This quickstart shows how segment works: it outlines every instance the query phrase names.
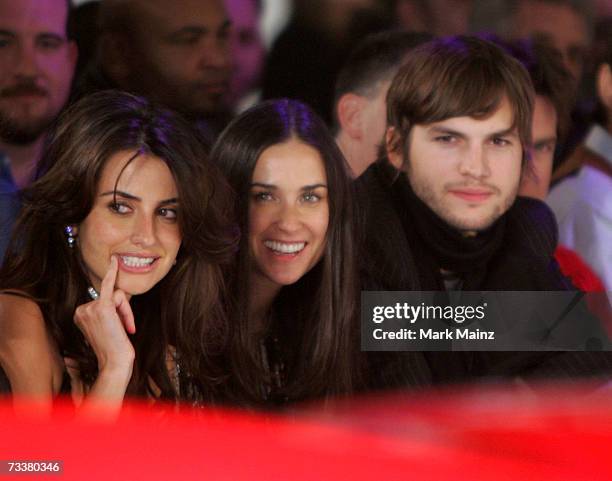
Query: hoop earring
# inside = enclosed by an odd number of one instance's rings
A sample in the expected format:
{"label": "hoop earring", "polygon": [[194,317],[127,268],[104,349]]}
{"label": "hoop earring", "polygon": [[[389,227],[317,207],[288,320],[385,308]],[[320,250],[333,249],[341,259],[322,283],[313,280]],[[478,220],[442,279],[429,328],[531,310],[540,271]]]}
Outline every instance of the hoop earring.
{"label": "hoop earring", "polygon": [[68,247],[73,249],[76,242],[76,237],[77,235],[74,227],[75,226],[69,225],[64,228],[64,230],[67,240]]}

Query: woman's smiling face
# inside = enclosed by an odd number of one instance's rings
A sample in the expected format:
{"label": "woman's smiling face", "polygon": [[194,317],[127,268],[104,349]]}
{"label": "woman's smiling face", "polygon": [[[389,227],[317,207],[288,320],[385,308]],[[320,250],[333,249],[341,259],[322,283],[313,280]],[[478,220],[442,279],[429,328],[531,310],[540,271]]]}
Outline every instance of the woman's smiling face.
{"label": "woman's smiling face", "polygon": [[182,239],[177,219],[178,195],[175,180],[166,163],[157,157],[145,153],[137,156],[125,165],[137,152],[133,151],[121,151],[109,158],[103,169],[91,211],[77,229],[77,242],[91,282],[94,288],[99,289],[101,281],[109,267],[111,256],[117,256],[119,265],[116,287],[131,295],[141,294],[149,290],[165,276],[174,264]]}
{"label": "woman's smiling face", "polygon": [[318,151],[309,145],[292,138],[286,142],[274,145],[264,150],[257,161],[251,181],[249,207],[249,244],[252,273],[260,279],[265,279],[279,287],[295,283],[321,260],[325,247],[329,216],[327,177],[323,161]]}

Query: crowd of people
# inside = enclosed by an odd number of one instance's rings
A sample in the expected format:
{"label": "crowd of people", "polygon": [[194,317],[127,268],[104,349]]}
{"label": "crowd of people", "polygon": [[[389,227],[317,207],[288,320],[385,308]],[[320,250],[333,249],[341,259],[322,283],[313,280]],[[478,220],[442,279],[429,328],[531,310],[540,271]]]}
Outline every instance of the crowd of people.
{"label": "crowd of people", "polygon": [[[569,0],[295,1],[293,19],[267,54],[257,23],[265,5],[258,0],[103,0],[73,7],[69,0],[0,0],[0,257],[0,387],[18,399],[27,398],[45,413],[59,394],[70,395],[81,413],[114,418],[127,396],[203,405],[226,405],[257,409],[282,409],[297,403],[388,389],[416,389],[449,383],[599,377],[607,384],[612,374],[612,352],[368,352],[360,350],[361,291],[611,291],[612,287],[612,37],[605,6]],[[610,304],[595,307],[609,317]]]}

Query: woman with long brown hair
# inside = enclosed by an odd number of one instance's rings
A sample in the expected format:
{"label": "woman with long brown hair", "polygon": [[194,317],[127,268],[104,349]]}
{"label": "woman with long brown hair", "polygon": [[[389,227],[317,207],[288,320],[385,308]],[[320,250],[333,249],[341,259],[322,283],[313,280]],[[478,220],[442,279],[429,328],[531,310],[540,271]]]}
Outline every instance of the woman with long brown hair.
{"label": "woman with long brown hair", "polygon": [[68,385],[69,371],[73,392],[81,389],[85,395],[83,407],[102,401],[116,409],[126,394],[198,403],[215,399],[226,376],[221,361],[227,330],[224,272],[238,242],[229,215],[230,196],[223,179],[207,161],[206,150],[185,122],[175,115],[132,95],[110,91],[84,98],[62,114],[40,167],[39,179],[22,195],[24,204],[0,273],[0,363],[10,382],[13,395],[35,398],[45,405]]}
{"label": "woman with long brown hair", "polygon": [[345,161],[324,123],[304,105],[295,100],[266,101],[236,118],[226,129],[213,147],[211,158],[224,172],[236,193],[236,214],[241,230],[241,240],[238,264],[232,291],[236,299],[237,311],[231,319],[235,330],[232,357],[234,377],[240,401],[246,404],[268,406],[303,400],[337,396],[354,392],[360,385],[358,330],[358,280],[352,189]]}

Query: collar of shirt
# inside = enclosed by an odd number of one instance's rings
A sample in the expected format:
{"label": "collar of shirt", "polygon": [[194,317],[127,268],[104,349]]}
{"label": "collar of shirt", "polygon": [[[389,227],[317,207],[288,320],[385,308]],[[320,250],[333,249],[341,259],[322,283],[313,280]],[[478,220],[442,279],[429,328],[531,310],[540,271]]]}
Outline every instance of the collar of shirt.
{"label": "collar of shirt", "polygon": [[598,212],[605,218],[612,218],[612,180],[604,173],[599,170],[587,165],[582,168],[577,178],[579,194],[582,199],[590,205],[592,209]]}
{"label": "collar of shirt", "polygon": [[599,125],[594,125],[590,130],[585,140],[585,144],[587,148],[605,159],[609,165],[612,165],[612,135]]}

